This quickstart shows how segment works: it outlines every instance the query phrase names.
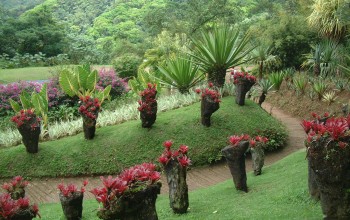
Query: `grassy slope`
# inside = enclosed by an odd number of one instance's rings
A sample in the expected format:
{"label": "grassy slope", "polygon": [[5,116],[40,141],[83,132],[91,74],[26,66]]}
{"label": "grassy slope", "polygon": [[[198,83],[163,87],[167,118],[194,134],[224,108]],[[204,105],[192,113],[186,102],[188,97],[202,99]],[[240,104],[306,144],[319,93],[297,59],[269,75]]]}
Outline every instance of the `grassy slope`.
{"label": "grassy slope", "polygon": [[[169,201],[167,195],[161,195],[157,201],[157,210],[159,219],[191,219],[195,220],[202,219],[218,219],[222,220],[229,219],[322,219],[321,209],[319,204],[309,199],[307,189],[307,164],[305,160],[305,152],[302,150],[291,155],[271,166],[264,168],[261,176],[255,177],[251,172],[247,174],[249,190],[247,194],[235,190],[231,179],[211,187],[194,191],[189,193],[190,205],[189,213],[184,215],[174,215],[169,207]],[[60,218],[62,212],[60,204],[46,204],[40,206],[40,211],[43,219],[51,220]],[[95,212],[99,205],[94,200],[84,201],[83,219],[98,219]]]}
{"label": "grassy slope", "polygon": [[245,106],[241,107],[235,104],[232,97],[223,98],[221,107],[212,117],[212,125],[209,129],[200,124],[200,103],[174,110],[160,113],[152,129],[142,128],[139,120],[130,121],[119,125],[106,127],[97,129],[95,139],[88,141],[84,139],[82,134],[54,141],[39,143],[39,153],[34,155],[25,153],[23,145],[0,150],[0,177],[11,177],[17,175],[38,177],[47,176],[69,176],[114,173],[120,172],[123,168],[143,162],[155,160],[163,152],[162,142],[171,139],[175,142],[176,149],[180,144],[187,144],[190,149],[189,154],[194,165],[202,165],[216,159],[220,151],[227,143],[227,137],[233,134],[250,133],[254,132],[258,129],[270,128],[281,129],[279,122],[273,118],[253,102],[248,100]]}
{"label": "grassy slope", "polygon": [[[20,80],[28,81],[41,80],[46,80],[53,76],[53,73],[64,67],[65,66],[54,66],[50,67],[28,67],[24,68],[8,69],[0,69],[0,83],[3,82],[8,83],[12,82],[16,82]],[[94,65],[94,68],[109,67],[111,67],[111,65]]]}

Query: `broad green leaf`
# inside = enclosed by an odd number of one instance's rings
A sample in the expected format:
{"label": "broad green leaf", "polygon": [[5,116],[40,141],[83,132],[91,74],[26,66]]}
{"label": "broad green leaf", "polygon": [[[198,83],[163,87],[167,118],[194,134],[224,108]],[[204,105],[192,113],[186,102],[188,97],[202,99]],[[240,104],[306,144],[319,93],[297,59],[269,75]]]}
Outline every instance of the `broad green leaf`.
{"label": "broad green leaf", "polygon": [[95,87],[97,83],[98,77],[97,77],[98,75],[97,70],[92,71],[89,75],[88,75],[86,83],[86,88],[84,89],[88,90],[93,91],[95,90]]}
{"label": "broad green leaf", "polygon": [[46,115],[48,111],[48,101],[47,88],[47,84],[44,84],[42,87],[41,91],[39,93],[40,96],[42,101],[43,106],[43,110]]}
{"label": "broad green leaf", "polygon": [[10,104],[12,108],[15,112],[19,112],[21,109],[21,107],[18,102],[15,101],[11,99],[9,99],[10,103]]}
{"label": "broad green leaf", "polygon": [[77,80],[78,78],[79,88],[81,89],[85,89],[86,87],[88,75],[90,74],[90,66],[88,66],[88,71],[87,71],[85,66],[78,66],[78,73],[77,73],[78,75]]}
{"label": "broad green leaf", "polygon": [[60,74],[59,79],[59,83],[64,92],[68,95],[72,97],[78,93],[79,89],[79,87],[75,74],[74,74],[68,70],[63,70]]}
{"label": "broad green leaf", "polygon": [[29,109],[33,108],[33,104],[31,102],[31,98],[29,94],[27,92],[23,91],[20,95],[19,98],[20,96],[20,100],[22,104],[23,109]]}

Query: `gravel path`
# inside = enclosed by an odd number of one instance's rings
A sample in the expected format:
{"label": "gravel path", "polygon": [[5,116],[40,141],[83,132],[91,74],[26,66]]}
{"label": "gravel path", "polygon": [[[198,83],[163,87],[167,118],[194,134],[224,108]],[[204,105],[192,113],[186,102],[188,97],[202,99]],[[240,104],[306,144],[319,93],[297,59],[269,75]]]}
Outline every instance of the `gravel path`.
{"label": "gravel path", "polygon": [[[274,117],[281,121],[286,126],[289,133],[289,139],[287,145],[283,149],[276,152],[267,154],[265,158],[265,166],[269,165],[300,149],[304,148],[305,133],[300,125],[300,120],[289,115],[277,109],[272,107],[267,103],[263,103],[263,108]],[[37,203],[44,203],[59,202],[56,186],[61,182],[77,184],[79,187],[85,178],[78,177],[76,178],[59,178],[37,179],[31,180],[26,192],[31,201]],[[232,178],[228,168],[225,163],[221,163],[205,167],[195,168],[188,171],[187,181],[190,191],[201,188],[208,187]],[[99,177],[88,177],[89,183],[87,190],[89,190],[97,186],[102,186]],[[162,176],[161,180],[163,184],[161,193],[167,193],[168,189],[164,176]],[[247,158],[246,165],[248,171],[252,170],[251,158]],[[93,198],[92,193],[86,193],[83,199],[89,199]],[[1,185],[4,180],[0,180]]]}

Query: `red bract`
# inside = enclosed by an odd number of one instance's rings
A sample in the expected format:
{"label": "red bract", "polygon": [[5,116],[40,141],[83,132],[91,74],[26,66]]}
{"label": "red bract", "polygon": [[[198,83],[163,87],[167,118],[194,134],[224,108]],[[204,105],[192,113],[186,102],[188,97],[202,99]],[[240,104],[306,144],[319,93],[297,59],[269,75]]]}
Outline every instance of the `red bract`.
{"label": "red bract", "polygon": [[234,84],[238,84],[238,83],[246,81],[251,83],[255,83],[256,81],[256,77],[252,75],[251,75],[247,72],[231,72],[231,76],[232,74],[234,79]]}
{"label": "red bract", "polygon": [[148,83],[147,88],[143,91],[140,94],[141,98],[142,99],[138,101],[139,105],[138,110],[141,112],[145,112],[148,114],[152,114],[152,111],[153,103],[157,102],[156,101],[156,96],[157,92],[156,88],[156,84],[152,85],[151,83]]}
{"label": "red bract", "polygon": [[[163,144],[164,147],[165,145],[165,149],[161,156],[158,159],[159,162],[165,166],[171,160],[175,161],[177,160],[180,164],[182,166],[186,166],[190,165],[190,161],[188,157],[187,159],[188,146],[184,145],[180,145],[179,149],[177,150],[171,151],[170,147],[174,144],[170,141],[165,141]],[[185,159],[180,159],[179,161],[179,158],[187,158]],[[171,145],[168,147],[167,146]]]}
{"label": "red bract", "polygon": [[8,193],[2,193],[4,194],[0,194],[0,219],[12,219],[17,213],[30,212],[33,217],[40,216],[38,213],[39,210],[37,205],[35,204],[31,206],[28,198],[21,198],[17,200],[12,199],[10,194]]}
{"label": "red bract", "polygon": [[266,144],[268,141],[267,137],[257,136],[253,138],[249,138],[251,137],[247,134],[243,134],[239,136],[237,135],[233,135],[229,137],[229,141],[232,146],[236,147],[242,141],[249,141],[250,145],[250,147],[254,148],[258,143]]}
{"label": "red bract", "polygon": [[213,87],[213,86],[212,82],[211,85],[209,82],[209,88],[201,89],[203,90],[197,89],[195,90],[197,94],[198,94],[202,93],[201,97],[204,98],[206,98],[212,101],[212,102],[216,102],[217,103],[221,102],[220,98],[221,96],[219,92],[213,89],[209,89]]}
{"label": "red bract", "polygon": [[26,110],[22,110],[14,116],[11,119],[11,121],[15,123],[17,125],[17,129],[18,128],[22,126],[27,126],[31,128],[32,129],[36,129],[34,128],[40,127],[40,118],[37,117],[33,111],[34,110],[28,109]]}
{"label": "red bract", "polygon": [[91,192],[95,197],[97,201],[103,204],[103,208],[107,210],[111,207],[110,203],[117,203],[119,197],[120,197],[129,190],[133,190],[156,183],[160,178],[160,173],[155,170],[156,166],[150,163],[142,163],[144,164],[134,166],[124,170],[121,174],[114,178],[111,176],[106,177],[108,178],[101,177],[104,187],[102,188],[94,188]]}
{"label": "red bract", "polygon": [[60,191],[63,196],[65,197],[69,197],[73,196],[77,193],[84,193],[85,191],[85,187],[88,183],[88,181],[86,180],[83,181],[83,186],[78,190],[77,186],[73,184],[69,184],[66,186],[62,183],[60,183],[57,187]]}
{"label": "red bract", "polygon": [[78,98],[80,99],[82,103],[78,110],[79,110],[79,113],[81,113],[83,117],[93,120],[96,120],[97,118],[98,113],[100,110],[100,103],[98,99],[96,98],[91,98],[90,96],[86,96],[84,97],[82,96]]}
{"label": "red bract", "polygon": [[19,176],[17,176],[13,178],[10,183],[4,183],[2,186],[2,188],[6,190],[9,193],[11,193],[20,189],[24,189],[29,183],[28,181],[24,181],[23,177]]}
{"label": "red bract", "polygon": [[311,121],[303,120],[301,124],[304,130],[307,134],[309,133],[312,127],[313,122]]}

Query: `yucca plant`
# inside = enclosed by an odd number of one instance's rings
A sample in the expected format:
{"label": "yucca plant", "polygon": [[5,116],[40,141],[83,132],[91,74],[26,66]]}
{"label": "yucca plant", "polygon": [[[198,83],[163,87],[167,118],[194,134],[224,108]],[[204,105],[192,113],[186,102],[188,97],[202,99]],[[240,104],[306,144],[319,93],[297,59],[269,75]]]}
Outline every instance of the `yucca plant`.
{"label": "yucca plant", "polygon": [[323,96],[327,90],[328,88],[328,84],[321,78],[317,80],[316,80],[312,83],[312,87],[313,91],[317,94],[318,98],[318,100],[321,100]]}
{"label": "yucca plant", "polygon": [[335,92],[333,91],[332,91],[325,93],[323,96],[322,101],[329,103],[327,104],[330,105],[334,102],[335,102],[335,100],[339,97],[337,97]]}
{"label": "yucca plant", "polygon": [[312,47],[312,51],[308,54],[305,55],[306,60],[302,63],[302,67],[305,68],[305,67],[312,68],[313,68],[313,72],[315,76],[319,76],[321,72],[321,65],[320,67],[321,62],[322,50],[321,44],[318,44],[314,46],[310,46]]}
{"label": "yucca plant", "polygon": [[200,38],[192,39],[193,49],[190,55],[194,58],[194,62],[199,65],[203,72],[208,74],[208,81],[213,82],[216,87],[223,87],[225,81],[226,71],[229,68],[233,66],[237,66],[248,61],[245,57],[255,48],[249,45],[249,35],[245,34],[241,35],[239,31],[234,31],[232,27],[226,26],[221,27],[214,27],[212,31],[202,31]]}
{"label": "yucca plant", "polygon": [[185,94],[183,93],[188,93],[190,88],[194,87],[197,83],[201,82],[205,78],[204,74],[199,71],[199,66],[194,64],[189,58],[180,58],[176,57],[178,58],[169,59],[164,66],[159,66],[158,68],[163,77],[160,80],[161,83],[168,86],[172,86],[178,89],[180,93]]}
{"label": "yucca plant", "polygon": [[270,67],[277,67],[281,65],[281,61],[279,57],[271,54],[271,51],[272,47],[263,46],[259,46],[252,51],[251,56],[252,60],[259,65],[259,73],[258,78],[261,79],[262,79],[263,75],[263,70],[265,69],[267,70],[272,68]]}
{"label": "yucca plant", "polygon": [[334,77],[333,76],[332,81],[334,84],[336,89],[340,92],[344,91],[349,83],[349,79],[344,79],[336,77]]}
{"label": "yucca plant", "polygon": [[304,94],[307,86],[308,84],[308,80],[306,76],[302,75],[298,75],[298,76],[293,77],[293,84],[295,89],[298,94]]}
{"label": "yucca plant", "polygon": [[285,75],[285,73],[283,72],[275,72],[271,74],[270,74],[268,78],[271,83],[272,83],[275,90],[277,91],[279,90],[282,83],[284,79]]}
{"label": "yucca plant", "polygon": [[260,107],[265,100],[268,93],[274,86],[274,84],[268,79],[263,79],[258,82],[258,90],[260,93],[259,101],[258,102],[258,103]]}

